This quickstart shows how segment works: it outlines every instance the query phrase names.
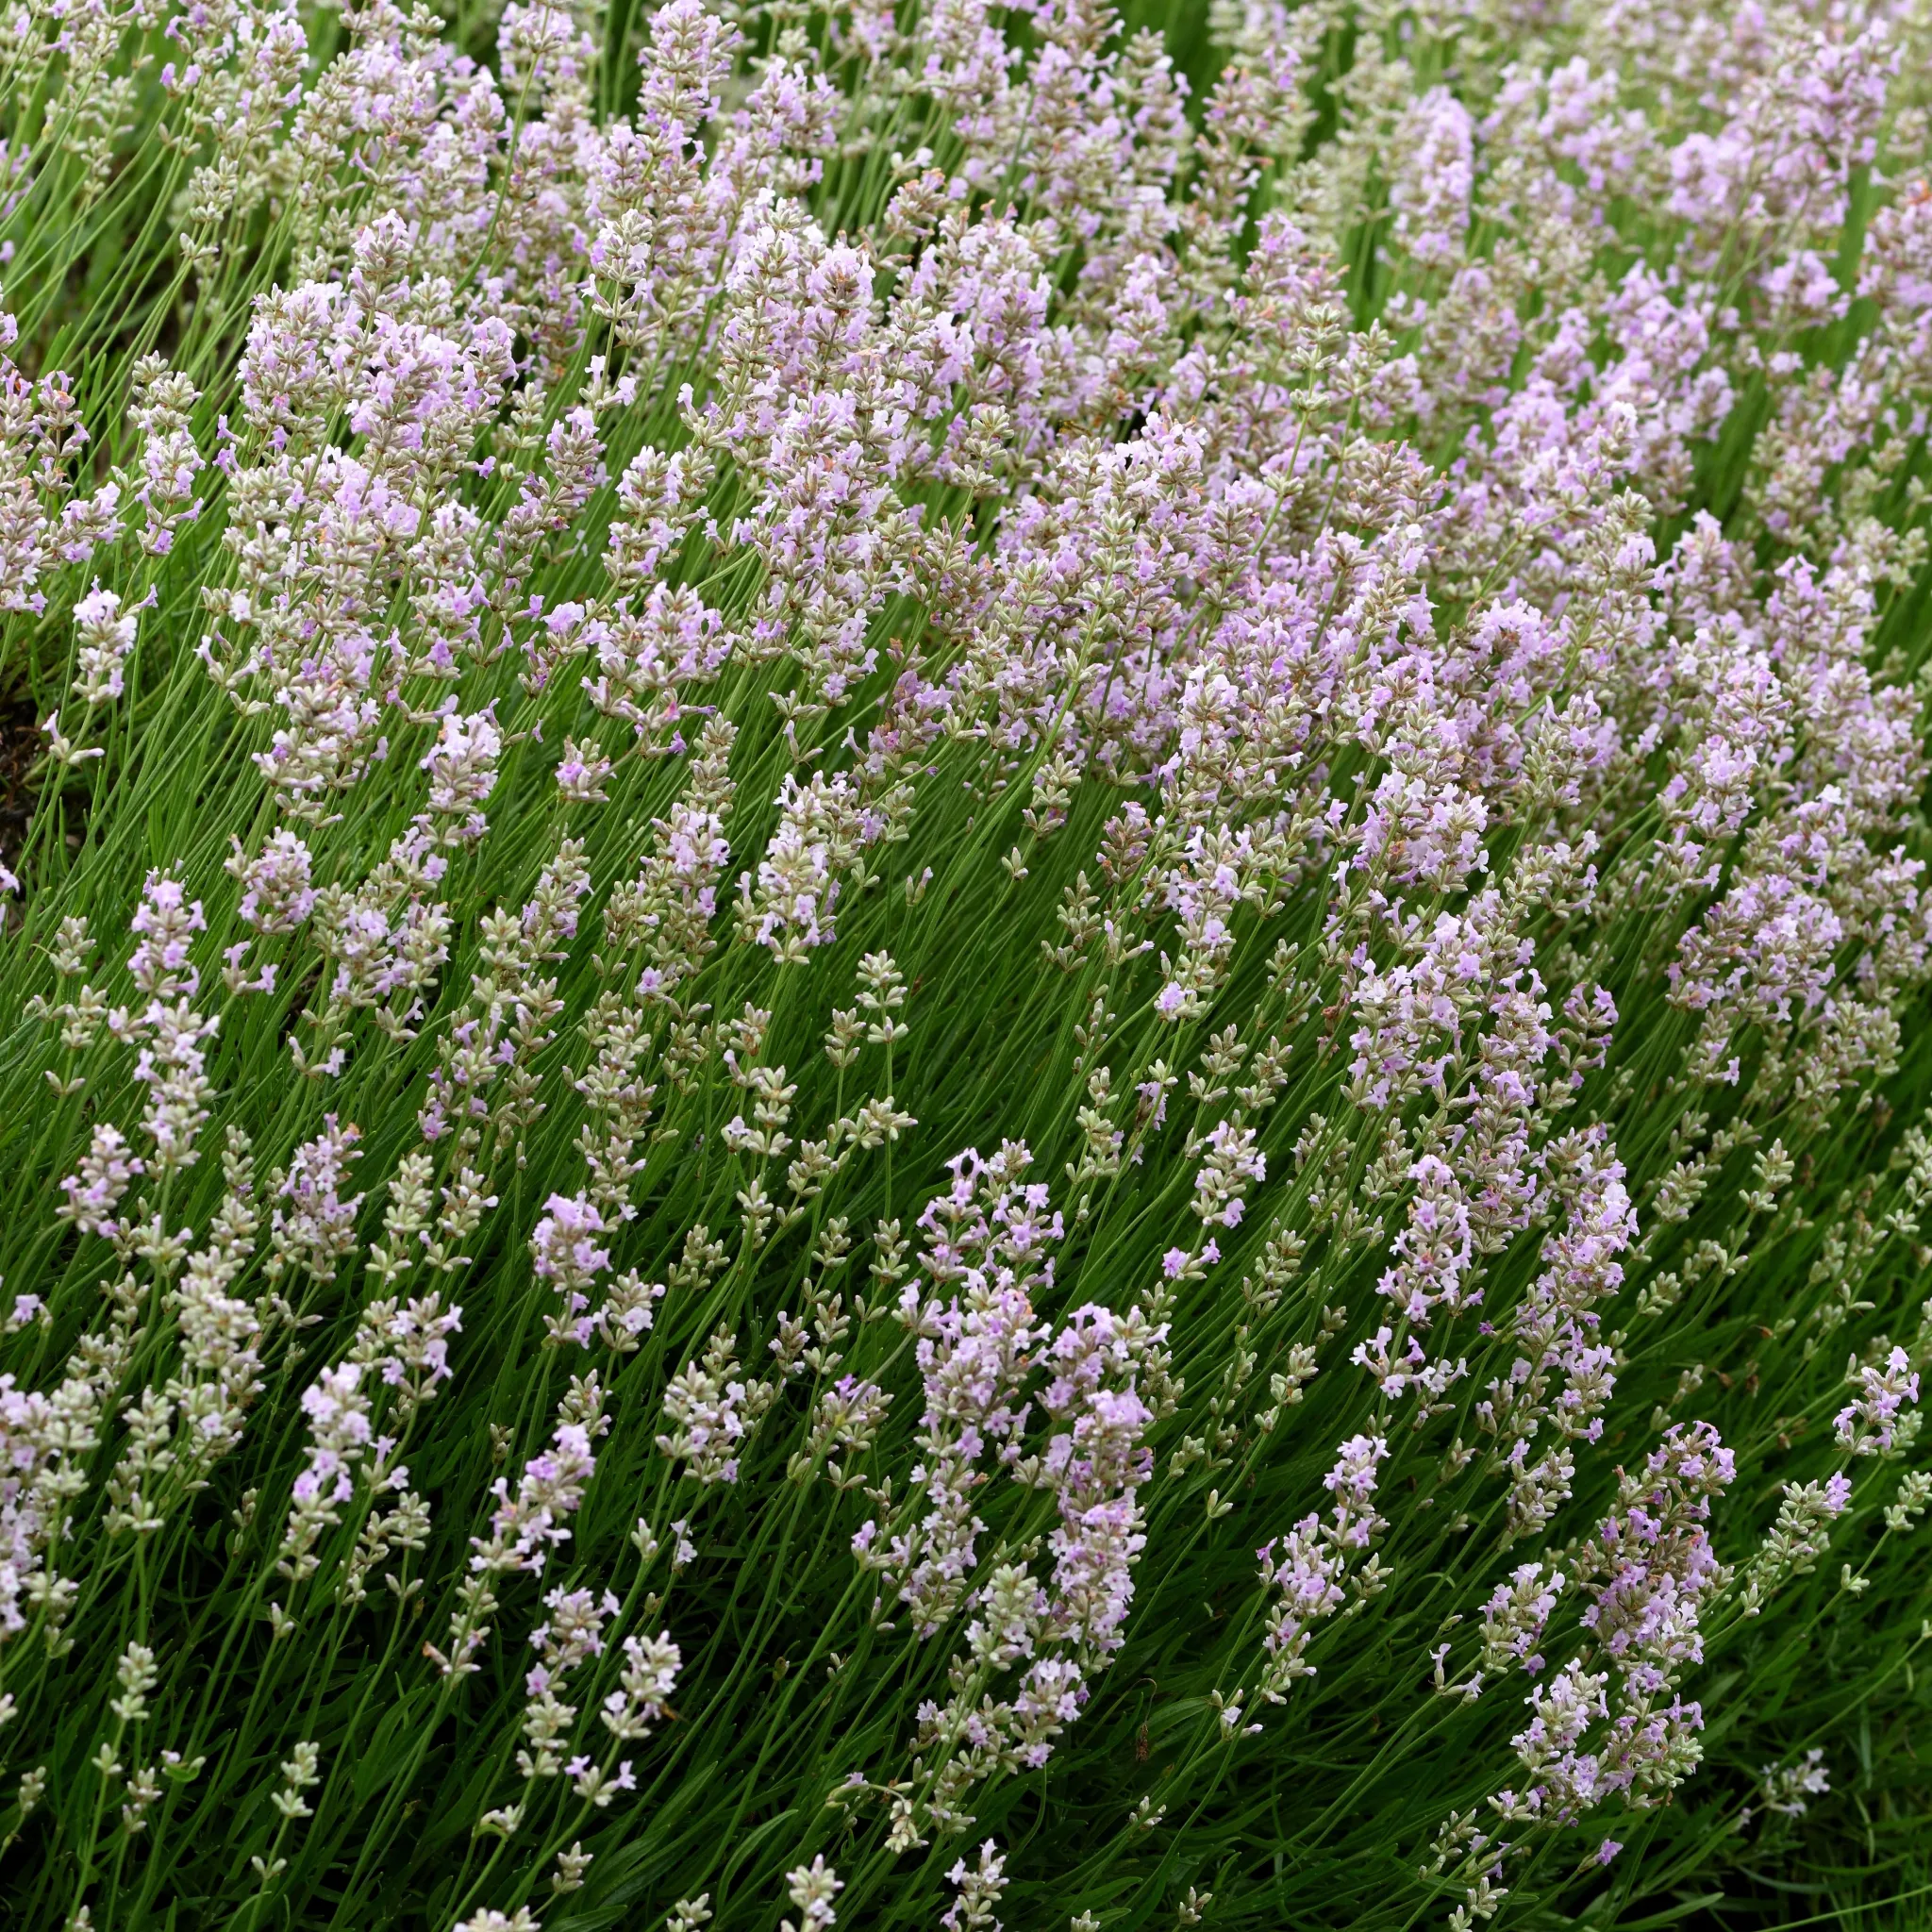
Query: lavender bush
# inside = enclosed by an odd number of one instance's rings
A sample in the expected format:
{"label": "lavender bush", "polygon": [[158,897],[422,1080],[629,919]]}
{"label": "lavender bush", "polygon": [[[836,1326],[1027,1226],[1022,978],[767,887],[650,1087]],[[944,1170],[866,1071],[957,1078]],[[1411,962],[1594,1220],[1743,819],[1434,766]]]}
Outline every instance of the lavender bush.
{"label": "lavender bush", "polygon": [[1778,1924],[1925,1894],[1924,1366],[1932,1356],[1932,828],[1927,822],[1932,18],[1916,0],[1174,1],[1166,18],[1084,0],[10,0],[0,25],[0,586],[6,684],[0,1007],[0,1823],[10,1924],[35,1928],[918,1928],[1680,1924],[1712,1899]]}

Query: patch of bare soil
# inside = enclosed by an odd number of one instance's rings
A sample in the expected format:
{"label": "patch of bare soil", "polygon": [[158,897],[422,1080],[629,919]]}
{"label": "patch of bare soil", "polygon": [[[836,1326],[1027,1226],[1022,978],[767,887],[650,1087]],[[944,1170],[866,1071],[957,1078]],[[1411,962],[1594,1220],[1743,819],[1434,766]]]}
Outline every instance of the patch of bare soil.
{"label": "patch of bare soil", "polygon": [[0,860],[10,862],[16,859],[23,846],[38,795],[31,777],[44,749],[32,703],[23,695],[0,701]]}

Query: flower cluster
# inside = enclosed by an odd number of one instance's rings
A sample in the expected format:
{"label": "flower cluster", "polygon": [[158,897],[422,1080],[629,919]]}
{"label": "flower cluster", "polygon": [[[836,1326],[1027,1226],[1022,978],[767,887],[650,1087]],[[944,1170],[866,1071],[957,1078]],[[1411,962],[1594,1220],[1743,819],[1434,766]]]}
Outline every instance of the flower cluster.
{"label": "flower cluster", "polygon": [[1922,1784],[1917,1557],[1932,1254],[1932,684],[1923,619],[1932,554],[1932,25],[1906,0],[1582,0],[1559,6],[1071,0],[527,0],[450,10],[390,0],[90,0],[9,13],[0,34],[0,607],[11,708],[0,710],[0,1846],[31,1932],[109,1932],[192,1904],[210,1922],[529,1932],[560,1921],[997,1926],[999,1913],[1193,1924],[1213,1909],[1257,1924],[1489,1920],[1533,1870],[1543,1912],[1611,1923],[1722,1867],[1747,1815],[1766,1882],[1792,1889],[1840,1761],[1875,1835]]}

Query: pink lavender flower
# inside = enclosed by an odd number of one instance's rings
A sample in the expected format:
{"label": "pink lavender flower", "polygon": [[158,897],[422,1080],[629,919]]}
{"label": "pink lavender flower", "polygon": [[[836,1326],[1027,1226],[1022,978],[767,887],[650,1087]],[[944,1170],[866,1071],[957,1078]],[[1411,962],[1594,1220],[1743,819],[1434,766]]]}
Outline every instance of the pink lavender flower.
{"label": "pink lavender flower", "polygon": [[702,1357],[690,1362],[667,1384],[662,1407],[672,1428],[657,1439],[657,1446],[666,1456],[686,1462],[691,1474],[704,1483],[736,1484],[743,1444],[777,1392],[773,1381],[747,1379],[741,1373],[735,1334],[722,1330],[712,1336]]}
{"label": "pink lavender flower", "polygon": [[1357,1554],[1367,1548],[1387,1524],[1374,1506],[1379,1467],[1390,1452],[1385,1439],[1359,1434],[1343,1442],[1323,1484],[1334,1498],[1327,1520],[1312,1513],[1300,1520],[1286,1536],[1269,1542],[1257,1553],[1261,1578],[1278,1596],[1267,1612],[1266,1654],[1259,1689],[1266,1701],[1279,1704],[1291,1682],[1316,1674],[1305,1657],[1316,1625],[1333,1615],[1344,1602],[1344,1588]]}
{"label": "pink lavender flower", "polygon": [[597,1275],[610,1266],[609,1249],[596,1245],[596,1239],[608,1231],[597,1208],[582,1195],[573,1198],[552,1193],[530,1239],[533,1270],[539,1278],[552,1282],[564,1303],[563,1316],[550,1318],[554,1334],[568,1334],[580,1344],[589,1341],[593,1318],[585,1314]]}
{"label": "pink lavender flower", "polygon": [[274,832],[255,859],[244,858],[239,839],[225,867],[243,888],[238,912],[245,924],[263,933],[291,933],[307,921],[317,901],[312,882],[312,855],[301,837],[285,828]]}
{"label": "pink lavender flower", "polygon": [[319,1281],[332,1280],[341,1262],[355,1247],[356,1220],[363,1195],[344,1195],[361,1131],[353,1124],[341,1125],[334,1114],[326,1116],[323,1133],[299,1146],[275,1190],[279,1204],[272,1212],[270,1236],[273,1252],[266,1267],[273,1279],[293,1265]]}
{"label": "pink lavender flower", "polygon": [[806,784],[789,773],[781,783],[780,820],[758,870],[756,892],[750,874],[740,875],[741,928],[782,961],[802,961],[811,949],[829,944],[836,936],[833,920],[844,879],[866,840],[853,782],[847,775],[814,773]]}
{"label": "pink lavender flower", "polygon": [[498,1478],[491,1491],[499,1505],[492,1516],[490,1538],[472,1539],[471,1567],[475,1572],[521,1571],[541,1574],[551,1550],[569,1541],[572,1532],[567,1519],[578,1509],[595,1464],[591,1435],[586,1424],[574,1422],[558,1424],[548,1450],[527,1461],[513,1495],[506,1479]]}
{"label": "pink lavender flower", "polygon": [[1057,1426],[1042,1458],[1041,1477],[1055,1494],[1058,1524],[1049,1541],[1056,1560],[1045,1631],[1090,1664],[1120,1649],[1133,1592],[1133,1568],[1146,1541],[1136,1492],[1152,1474],[1153,1457],[1141,1441],[1154,1417],[1135,1384],[1148,1352],[1158,1347],[1166,1333],[1133,1316],[1124,1321],[1101,1306],[1077,1308],[1044,1352],[1043,1364],[1051,1378],[1040,1400]]}
{"label": "pink lavender flower", "polygon": [[1397,210],[1393,233],[1418,262],[1434,265],[1450,261],[1459,253],[1469,219],[1474,173],[1472,161],[1473,125],[1468,110],[1445,88],[1433,89],[1410,108],[1399,142],[1404,163],[1391,190],[1391,205]]}
{"label": "pink lavender flower", "polygon": [[908,1286],[902,1294],[901,1316],[919,1338],[916,1352],[926,1399],[919,1434],[924,1514],[875,1551],[876,1520],[862,1526],[853,1543],[862,1561],[896,1586],[923,1635],[931,1635],[956,1610],[967,1592],[984,1524],[971,1507],[973,1493],[988,1477],[982,1462],[1016,1463],[1029,1406],[1021,1395],[1042,1333],[1033,1324],[1030,1291],[1053,1280],[1049,1245],[1062,1237],[1060,1217],[1048,1214],[1047,1190],[1021,1180],[1032,1158],[1024,1146],[1009,1142],[989,1160],[971,1148],[952,1161],[952,1189],[929,1203],[919,1223],[926,1241],[926,1267],[936,1282],[962,1290],[943,1303]]}
{"label": "pink lavender flower", "polygon": [[134,647],[138,622],[132,613],[122,615],[120,595],[96,586],[75,605],[74,614],[76,635],[76,696],[90,708],[122,696],[125,688],[125,666]]}
{"label": "pink lavender flower", "polygon": [[1885,1455],[1916,1437],[1919,1416],[1901,1417],[1906,1405],[1918,1403],[1920,1379],[1905,1348],[1894,1346],[1883,1364],[1855,1364],[1850,1377],[1859,1391],[1856,1399],[1838,1413],[1833,1426],[1840,1445],[1860,1456]]}
{"label": "pink lavender flower", "polygon": [[158,871],[149,872],[141,903],[129,920],[129,929],[140,937],[127,967],[137,988],[152,1001],[168,1002],[195,996],[199,984],[197,970],[189,961],[193,934],[206,930],[207,923],[200,901],[190,902],[180,881]]}
{"label": "pink lavender flower", "polygon": [[142,1160],[133,1156],[124,1136],[113,1124],[102,1123],[92,1129],[90,1147],[76,1174],[63,1178],[59,1186],[66,1198],[58,1211],[82,1232],[110,1237],[119,1232],[115,1213],[133,1180],[144,1172]]}

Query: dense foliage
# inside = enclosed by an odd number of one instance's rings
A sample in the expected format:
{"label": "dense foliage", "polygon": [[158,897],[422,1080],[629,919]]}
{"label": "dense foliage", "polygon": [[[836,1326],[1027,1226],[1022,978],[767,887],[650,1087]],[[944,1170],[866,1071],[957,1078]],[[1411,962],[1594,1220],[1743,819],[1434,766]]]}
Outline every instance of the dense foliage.
{"label": "dense foliage", "polygon": [[1116,14],[1100,0],[521,0],[403,12],[394,0],[16,0],[0,23],[0,1894],[21,1927],[758,1928],[1674,1924],[1723,1895],[1745,1924],[1924,1894],[1927,1467],[1914,1447],[1932,1333],[1932,930],[1925,445],[1932,384],[1932,19],[1896,0],[1306,0]]}

